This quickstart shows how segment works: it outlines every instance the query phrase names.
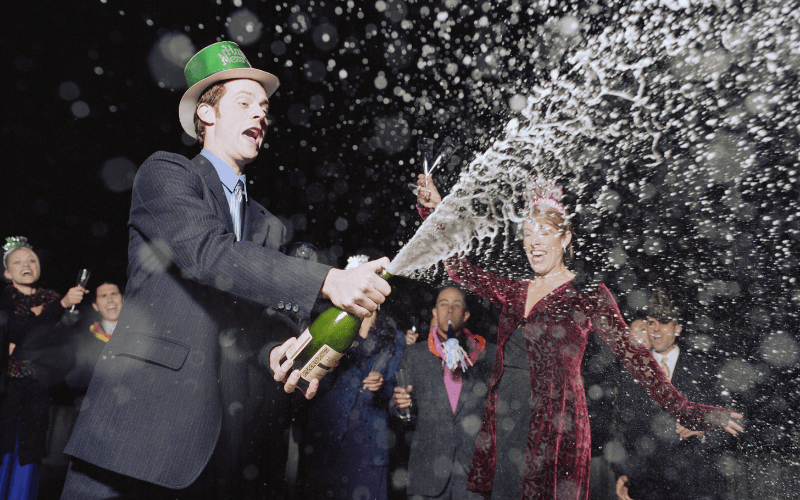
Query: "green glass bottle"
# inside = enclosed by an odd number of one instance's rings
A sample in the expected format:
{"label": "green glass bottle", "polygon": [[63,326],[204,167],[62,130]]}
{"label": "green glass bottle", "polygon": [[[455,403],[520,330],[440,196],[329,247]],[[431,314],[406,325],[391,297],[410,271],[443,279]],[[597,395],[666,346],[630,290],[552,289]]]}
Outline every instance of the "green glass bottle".
{"label": "green glass bottle", "polygon": [[[320,379],[338,364],[340,359],[352,344],[358,334],[361,323],[361,319],[334,306],[328,309],[318,316],[287,352],[281,363],[285,361],[287,357],[293,360],[293,369],[299,370],[301,374],[297,386],[305,390],[313,379]],[[387,281],[392,275],[383,270],[377,274]]]}

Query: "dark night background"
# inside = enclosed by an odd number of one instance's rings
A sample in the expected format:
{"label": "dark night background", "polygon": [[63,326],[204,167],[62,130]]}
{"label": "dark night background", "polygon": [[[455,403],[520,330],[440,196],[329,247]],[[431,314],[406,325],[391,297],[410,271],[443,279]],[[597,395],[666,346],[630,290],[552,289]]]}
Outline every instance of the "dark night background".
{"label": "dark night background", "polygon": [[[389,1],[377,2],[294,0],[287,2],[244,0],[147,1],[77,0],[67,1],[6,2],[3,7],[3,110],[0,126],[3,187],[0,236],[26,235],[42,257],[42,284],[62,293],[72,286],[80,268],[91,268],[94,286],[102,279],[124,284],[130,187],[137,166],[158,149],[194,156],[199,147],[181,131],[177,110],[184,87],[182,66],[197,49],[247,30],[247,20],[258,19],[260,36],[241,45],[252,65],[278,75],[282,84],[270,102],[271,123],[261,155],[248,169],[249,193],[285,222],[293,235],[287,246],[302,241],[316,245],[323,259],[342,268],[351,253],[394,256],[413,235],[418,219],[407,184],[418,174],[417,145],[420,138],[454,137],[459,149],[441,173],[444,193],[456,180],[458,172],[498,136],[509,116],[508,98],[516,92],[500,84],[519,75],[497,74],[479,63],[470,70],[450,69],[466,55],[506,48],[516,54],[518,36],[494,37],[479,23],[483,16],[499,24],[519,2],[486,3]],[[579,258],[578,269],[608,283],[626,308],[626,292],[663,282],[685,307],[689,328],[714,340],[713,356],[720,362],[743,360],[747,373],[730,399],[747,413],[751,432],[743,438],[753,450],[796,454],[799,438],[793,421],[798,415],[798,329],[797,243],[800,233],[797,216],[796,129],[780,136],[788,153],[775,153],[746,184],[742,197],[751,212],[735,222],[718,215],[731,182],[713,183],[701,193],[709,206],[698,211],[669,193],[675,178],[668,170],[634,164],[614,177],[600,173],[601,160],[583,192],[612,186],[622,199],[616,212],[593,218],[578,214],[578,237],[584,242],[580,256],[607,254],[620,244],[643,248],[653,227],[661,227],[662,252],[629,252],[628,266],[621,268]],[[433,285],[398,278],[388,309],[403,325],[433,302]],[[788,352],[777,366],[761,359],[765,337],[779,332]],[[473,329],[496,332],[496,310],[475,299]],[[718,287],[710,296],[684,279],[686,269],[697,272],[704,282]],[[515,24],[521,34],[545,24],[547,16],[541,12]],[[543,62],[515,84],[518,88],[551,68]],[[613,13],[603,12],[587,34],[613,21]],[[654,193],[643,199],[636,183],[645,177]],[[704,236],[698,218],[722,231]],[[738,283],[737,292],[719,292],[720,283]],[[447,25],[437,14],[449,8],[453,13]],[[797,88],[795,72],[784,83]],[[419,63],[426,58],[436,61],[427,67]]]}
{"label": "dark night background", "polygon": [[[79,267],[91,267],[96,276],[108,275],[118,281],[124,274],[127,240],[125,225],[129,206],[129,184],[135,167],[156,150],[169,150],[192,156],[199,151],[195,143],[186,144],[177,117],[177,103],[186,85],[181,82],[176,89],[160,89],[147,60],[161,36],[185,33],[198,50],[226,35],[225,18],[237,9],[232,4],[209,2],[15,2],[5,19],[12,20],[2,36],[11,56],[4,81],[9,108],[4,112],[2,135],[4,156],[3,183],[8,187],[4,200],[2,234],[26,234],[37,249],[46,254],[44,277],[51,286],[68,287]],[[407,212],[414,199],[393,173],[382,175],[386,167],[367,145],[372,125],[363,123],[365,110],[375,106],[377,96],[371,82],[382,68],[361,63],[364,49],[339,59],[359,83],[346,86],[304,77],[302,62],[327,61],[308,36],[296,38],[283,57],[272,56],[271,43],[284,37],[272,28],[288,25],[289,8],[279,11],[254,2],[253,8],[266,12],[262,40],[244,49],[253,65],[278,74],[282,85],[271,101],[271,123],[266,148],[248,170],[252,193],[273,212],[293,221],[294,240],[310,242],[325,250],[338,243],[337,264],[344,265],[344,254],[369,245],[376,252],[390,255],[396,242],[397,211]],[[351,29],[362,34],[368,21],[352,19],[339,26],[342,41]],[[335,221],[343,214],[349,218],[347,231],[335,230]],[[89,113],[78,118],[70,108],[77,103]],[[169,70],[161,74],[180,82],[182,73]],[[403,188],[403,206],[392,206],[400,197],[389,195]],[[323,8],[314,11],[334,22],[334,14]],[[373,196],[372,203],[363,203],[366,196]]]}

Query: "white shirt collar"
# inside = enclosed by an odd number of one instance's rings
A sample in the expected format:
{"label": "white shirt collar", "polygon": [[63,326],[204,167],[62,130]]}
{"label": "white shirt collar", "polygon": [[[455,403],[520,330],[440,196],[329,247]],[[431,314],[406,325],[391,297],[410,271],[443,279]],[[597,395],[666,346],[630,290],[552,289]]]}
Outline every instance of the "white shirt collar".
{"label": "white shirt collar", "polygon": [[107,335],[112,335],[116,325],[115,323],[112,323],[102,318],[100,323],[103,330]]}
{"label": "white shirt collar", "polygon": [[653,356],[660,365],[663,358],[666,358],[666,362],[669,369],[670,377],[670,381],[674,373],[677,362],[679,356],[680,350],[679,346],[676,344],[673,349],[672,349],[665,355],[660,354],[654,351],[652,351]]}
{"label": "white shirt collar", "polygon": [[243,193],[245,201],[247,201],[247,184],[246,175],[237,176],[233,168],[213,153],[204,149],[199,153],[211,162],[218,174],[223,185],[226,189],[226,196],[230,197],[238,181],[242,180],[243,186]]}

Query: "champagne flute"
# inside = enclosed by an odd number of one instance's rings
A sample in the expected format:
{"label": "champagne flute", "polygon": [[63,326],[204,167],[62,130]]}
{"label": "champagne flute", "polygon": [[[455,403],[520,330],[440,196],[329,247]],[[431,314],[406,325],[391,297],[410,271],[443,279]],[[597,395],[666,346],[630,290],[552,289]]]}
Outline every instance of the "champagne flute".
{"label": "champagne flute", "polygon": [[[427,179],[442,162],[447,160],[452,155],[456,148],[452,138],[446,137],[437,152],[434,155],[435,142],[433,139],[427,138],[420,139],[418,143],[418,150],[421,160],[423,172],[425,180],[425,184],[427,187]],[[408,186],[414,195],[417,195],[419,191],[419,186],[415,183],[409,183]]]}
{"label": "champagne flute", "polygon": [[[397,369],[396,376],[397,384],[405,390],[408,386],[408,376],[405,370],[401,369]],[[405,408],[398,408],[398,414],[400,418],[404,421],[410,421],[411,417],[410,406]]]}
{"label": "champagne flute", "polygon": [[[82,269],[78,276],[76,285],[85,288],[88,282],[91,272],[89,269]],[[70,309],[70,313],[73,313],[75,310],[75,304]]]}

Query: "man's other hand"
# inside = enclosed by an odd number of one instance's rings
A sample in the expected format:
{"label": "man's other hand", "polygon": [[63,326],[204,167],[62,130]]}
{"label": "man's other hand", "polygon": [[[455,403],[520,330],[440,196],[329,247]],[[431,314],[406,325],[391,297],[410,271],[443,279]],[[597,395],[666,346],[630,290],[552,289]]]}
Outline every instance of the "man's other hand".
{"label": "man's other hand", "polygon": [[[281,365],[280,361],[291,347],[297,339],[293,336],[280,346],[273,349],[270,353],[270,368],[274,374],[274,380],[278,382],[284,382],[284,388],[285,392],[290,393],[296,389],[300,374],[299,370],[292,370],[293,361],[287,358]],[[314,379],[309,383],[309,387],[305,390],[300,389],[303,393],[306,399],[312,399],[316,393],[319,385],[319,380]]]}
{"label": "man's other hand", "polygon": [[701,437],[705,436],[705,431],[693,431],[687,428],[676,422],[676,433],[680,434],[680,439],[683,440],[693,437],[697,436]]}

